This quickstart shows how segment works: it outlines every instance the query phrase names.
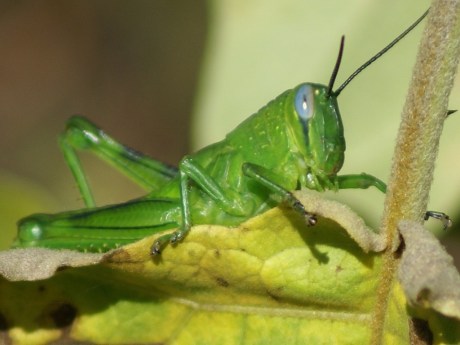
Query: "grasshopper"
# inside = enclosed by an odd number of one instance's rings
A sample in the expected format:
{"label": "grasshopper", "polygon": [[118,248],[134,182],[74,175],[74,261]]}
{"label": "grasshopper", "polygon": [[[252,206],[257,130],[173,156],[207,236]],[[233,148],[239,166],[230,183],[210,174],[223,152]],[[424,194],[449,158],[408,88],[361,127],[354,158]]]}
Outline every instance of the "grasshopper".
{"label": "grasshopper", "polygon": [[[178,243],[190,230],[193,224],[215,224],[234,226],[283,202],[305,216],[307,223],[312,226],[317,222],[316,216],[308,212],[290,191],[303,187],[318,191],[375,187],[385,194],[387,185],[376,177],[366,174],[338,175],[344,161],[345,144],[344,131],[337,101],[337,97],[353,78],[388,50],[408,33],[425,17],[426,13],[382,50],[356,70],[340,87],[333,91],[333,87],[340,65],[344,44],[342,36],[338,58],[328,85],[305,83],[284,92],[239,125],[222,140],[183,158],[177,168],[161,163],[117,142],[84,117],[75,116],[68,120],[66,129],[60,138],[60,147],[76,181],[85,204],[85,209],[55,214],[35,214],[21,220],[18,225],[18,235],[15,245],[19,247],[37,246],[42,247],[75,249],[85,251],[106,251],[168,229],[177,229],[158,238],[151,247],[151,255],[157,255],[167,243]],[[77,155],[78,150],[87,150],[106,160],[149,191],[144,197],[119,204],[100,207],[96,207],[89,185]],[[448,217],[440,213],[432,213],[439,218]]]}

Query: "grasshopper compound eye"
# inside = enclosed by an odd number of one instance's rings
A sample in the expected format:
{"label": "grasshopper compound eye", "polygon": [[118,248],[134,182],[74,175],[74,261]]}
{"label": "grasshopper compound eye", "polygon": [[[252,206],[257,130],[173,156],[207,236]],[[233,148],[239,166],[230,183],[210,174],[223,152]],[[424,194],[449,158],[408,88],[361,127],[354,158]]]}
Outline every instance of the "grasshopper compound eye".
{"label": "grasshopper compound eye", "polygon": [[302,123],[307,123],[309,119],[313,116],[314,103],[313,90],[310,85],[304,85],[299,88],[295,97],[295,109]]}

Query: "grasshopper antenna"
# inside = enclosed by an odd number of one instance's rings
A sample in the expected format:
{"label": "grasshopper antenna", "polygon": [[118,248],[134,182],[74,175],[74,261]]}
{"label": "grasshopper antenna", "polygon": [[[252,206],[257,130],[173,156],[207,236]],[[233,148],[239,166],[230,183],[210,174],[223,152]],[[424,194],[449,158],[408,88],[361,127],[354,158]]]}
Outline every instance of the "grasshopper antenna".
{"label": "grasshopper antenna", "polygon": [[384,54],[403,38],[419,24],[425,17],[428,13],[428,10],[420,17],[409,27],[391,42],[385,47],[366,62],[362,65],[354,72],[350,75],[342,85],[340,85],[336,91],[332,91],[329,93],[337,97],[350,82],[360,73],[371,64]]}
{"label": "grasshopper antenna", "polygon": [[344,47],[344,41],[345,37],[346,36],[342,35],[340,45],[338,56],[328,85],[327,93],[326,94],[328,99],[330,97],[333,92],[332,89],[338,73],[339,68],[341,63]]}

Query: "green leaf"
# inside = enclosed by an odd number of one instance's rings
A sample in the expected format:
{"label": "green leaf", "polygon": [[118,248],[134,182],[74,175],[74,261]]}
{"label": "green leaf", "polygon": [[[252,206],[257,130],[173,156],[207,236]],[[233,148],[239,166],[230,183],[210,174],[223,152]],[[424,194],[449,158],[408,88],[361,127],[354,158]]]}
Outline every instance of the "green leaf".
{"label": "green leaf", "polygon": [[[355,344],[368,343],[373,331],[376,290],[382,267],[381,255],[373,251],[374,242],[381,246],[379,236],[370,232],[361,219],[345,206],[319,198],[317,194],[303,192],[297,196],[320,214],[331,213],[328,218],[320,217],[317,226],[308,227],[298,214],[283,207],[275,208],[234,228],[218,226],[195,226],[182,243],[176,246],[168,246],[159,257],[150,258],[149,249],[156,235],[107,254],[90,254],[33,248],[3,252],[0,256],[0,272],[7,278],[0,282],[0,318],[8,330],[3,336],[19,344],[44,344],[49,342],[84,341],[92,343],[129,344],[135,343],[208,344],[304,344]],[[395,281],[387,308],[387,320],[384,326],[384,343],[409,344],[409,316],[406,310],[406,300],[399,286]],[[338,224],[353,224],[355,229],[343,228]],[[359,243],[349,237],[353,232]],[[367,245],[367,253],[361,248]]]}
{"label": "green leaf", "polygon": [[448,339],[459,344],[460,334],[445,331],[459,325],[458,320],[450,319],[426,306],[408,311],[404,294],[395,279],[386,305],[385,320],[377,320],[373,317],[376,307],[377,287],[384,268],[381,254],[375,252],[383,249],[381,236],[366,227],[363,221],[346,206],[320,197],[318,193],[300,192],[296,195],[303,203],[319,215],[318,225],[306,227],[304,219],[290,209],[279,207],[251,219],[236,228],[206,225],[196,226],[181,244],[167,246],[161,256],[150,258],[149,249],[157,235],[105,254],[88,254],[62,250],[50,250],[37,248],[12,250],[0,253],[0,273],[6,278],[0,281],[0,323],[5,331],[2,336],[18,344],[44,344],[54,341],[58,342],[85,341],[91,343],[130,344],[134,343],[209,344],[355,344],[368,343],[376,327],[383,327],[383,344],[409,344],[411,315],[428,320],[435,331],[435,344],[443,344]]}

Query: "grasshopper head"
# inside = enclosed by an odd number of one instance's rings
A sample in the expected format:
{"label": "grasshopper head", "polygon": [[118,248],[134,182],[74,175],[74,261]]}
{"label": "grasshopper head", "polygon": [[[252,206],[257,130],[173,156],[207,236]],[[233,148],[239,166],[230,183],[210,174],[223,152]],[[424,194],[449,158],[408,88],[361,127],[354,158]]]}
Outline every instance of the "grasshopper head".
{"label": "grasshopper head", "polygon": [[313,168],[329,176],[335,175],[342,167],[344,160],[345,142],[342,122],[335,95],[328,94],[328,87],[320,84],[305,83],[298,86],[294,91],[294,108],[303,133],[303,140],[306,146],[306,153],[307,163]]}
{"label": "grasshopper head", "polygon": [[371,64],[384,54],[411,31],[427,15],[428,10],[420,17],[413,24],[381,50],[362,65],[354,72],[334,91],[333,88],[342,58],[344,47],[344,35],[341,39],[339,53],[328,86],[318,84],[306,83],[300,85],[293,90],[293,101],[296,115],[300,123],[301,130],[297,130],[296,138],[303,136],[299,132],[303,131],[303,135],[305,143],[304,152],[307,165],[317,173],[322,173],[328,176],[336,175],[342,166],[344,160],[345,142],[343,132],[343,127],[337,102],[337,98],[346,86],[358,75]]}

